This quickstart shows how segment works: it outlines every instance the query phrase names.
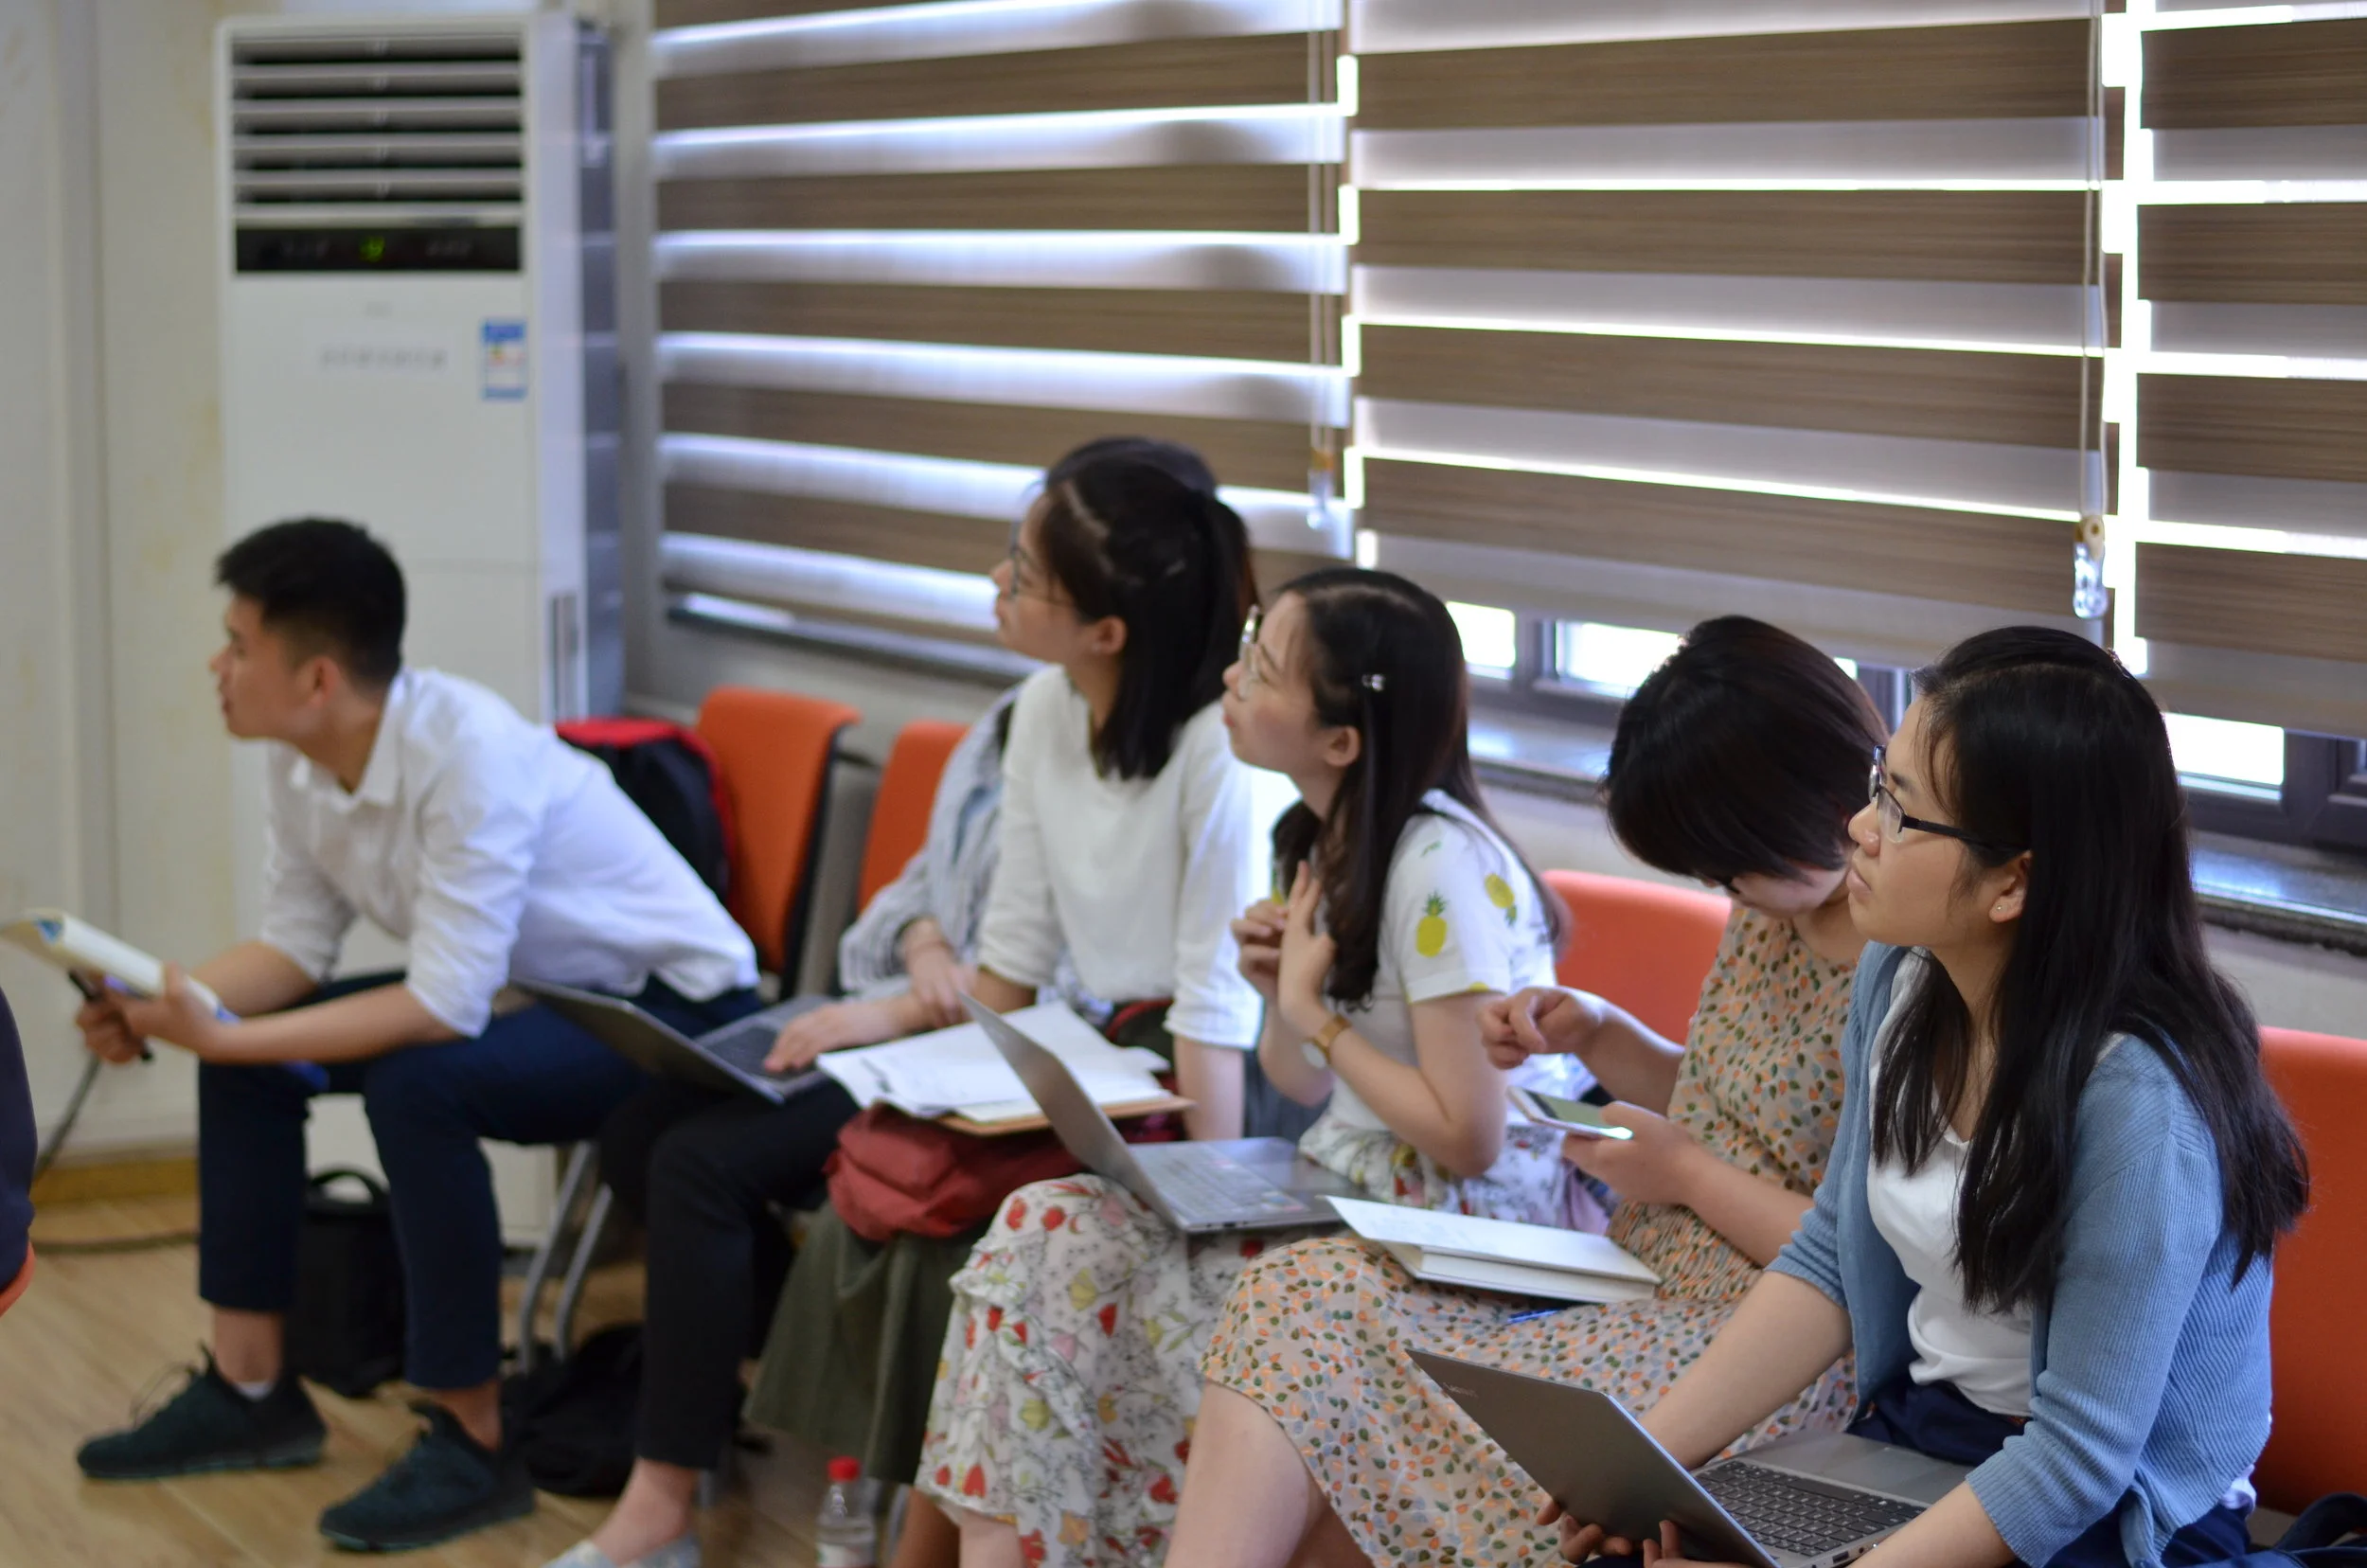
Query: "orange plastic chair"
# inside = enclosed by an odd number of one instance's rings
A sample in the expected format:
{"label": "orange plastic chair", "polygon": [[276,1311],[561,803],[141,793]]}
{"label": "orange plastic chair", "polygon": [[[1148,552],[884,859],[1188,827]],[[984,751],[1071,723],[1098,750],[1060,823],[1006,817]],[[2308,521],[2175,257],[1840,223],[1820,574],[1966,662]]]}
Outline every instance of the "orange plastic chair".
{"label": "orange plastic chair", "polygon": [[813,859],[822,838],[830,770],[842,732],[862,721],[860,711],[846,704],[792,693],[722,686],[709,691],[695,726],[715,755],[732,814],[732,846],[728,909],[756,944],[761,965],[793,985],[811,890]]}
{"label": "orange plastic chair", "polygon": [[1548,871],[1542,880],[1562,900],[1571,917],[1557,975],[1563,985],[1593,992],[1617,1004],[1665,1039],[1683,1042],[1705,978],[1715,959],[1732,906],[1722,896],[1622,877],[1569,871]]}
{"label": "orange plastic chair", "polygon": [[875,895],[897,877],[925,843],[936,790],[952,754],[968,730],[955,722],[924,720],[908,722],[898,735],[883,767],[866,837],[865,852],[859,880],[858,907],[867,906]]}
{"label": "orange plastic chair", "polygon": [[2273,1432],[2254,1475],[2265,1505],[2292,1513],[2325,1492],[2367,1490],[2367,1350],[2360,1342],[2361,1305],[2367,1302],[2367,1143],[2358,1133],[2367,1123],[2367,1041],[2281,1029],[2262,1030],[2264,1069],[2301,1132],[2311,1168],[2311,1208],[2277,1251],[2271,1317]]}

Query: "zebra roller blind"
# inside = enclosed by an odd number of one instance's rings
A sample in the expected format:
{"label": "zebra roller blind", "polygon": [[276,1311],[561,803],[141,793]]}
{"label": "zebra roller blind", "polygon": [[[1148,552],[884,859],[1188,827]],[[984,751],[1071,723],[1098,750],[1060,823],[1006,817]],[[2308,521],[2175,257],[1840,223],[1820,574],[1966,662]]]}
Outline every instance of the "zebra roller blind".
{"label": "zebra roller blind", "polygon": [[2122,630],[2139,636],[2149,676],[2166,706],[2345,736],[2367,735],[2367,17],[2345,6],[2170,7],[2157,14],[2135,18],[2142,73],[2128,187],[2136,248],[2128,361],[2137,433],[2130,481],[2134,599]]}
{"label": "zebra roller blind", "polygon": [[1979,627],[2019,620],[2074,625],[2074,541],[2082,513],[2106,510],[2100,361],[2107,327],[2093,195],[2108,157],[2087,6],[2014,3],[1541,5],[1525,0],[1363,0],[1351,10],[1358,95],[1351,125],[1351,365],[1358,379],[1352,489],[1379,560],[1454,595],[1563,616],[1677,630],[1706,615],[1741,610],[1771,617],[1842,654],[1912,665]]}
{"label": "zebra roller blind", "polygon": [[1352,548],[1348,517],[1330,498],[1348,405],[1337,341],[1344,272],[1334,201],[1343,140],[1336,83],[1338,0],[1083,0],[867,7],[661,0],[652,45],[665,536],[667,585],[958,636],[991,633],[989,571],[1043,464],[1082,440],[1117,432],[1173,437],[1203,452],[1248,521],[1268,580]]}

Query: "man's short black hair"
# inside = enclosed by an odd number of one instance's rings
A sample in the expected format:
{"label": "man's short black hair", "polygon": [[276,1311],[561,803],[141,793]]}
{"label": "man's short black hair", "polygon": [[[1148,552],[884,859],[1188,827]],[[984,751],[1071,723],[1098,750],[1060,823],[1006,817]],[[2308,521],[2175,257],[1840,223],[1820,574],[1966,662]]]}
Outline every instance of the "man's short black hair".
{"label": "man's short black hair", "polygon": [[364,528],[341,520],[309,517],[277,522],[254,531],[224,551],[216,562],[216,582],[234,595],[256,602],[264,625],[290,638],[306,656],[324,652],[335,658],[357,686],[383,690],[400,670],[406,592],[401,573],[391,553]]}

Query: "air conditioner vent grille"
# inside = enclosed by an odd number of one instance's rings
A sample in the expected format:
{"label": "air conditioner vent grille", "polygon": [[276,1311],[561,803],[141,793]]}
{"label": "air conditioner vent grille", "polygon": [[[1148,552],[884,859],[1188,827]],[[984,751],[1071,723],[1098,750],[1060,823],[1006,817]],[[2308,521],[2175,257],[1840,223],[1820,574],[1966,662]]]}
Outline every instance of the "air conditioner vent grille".
{"label": "air conditioner vent grille", "polygon": [[525,168],[522,39],[513,32],[277,34],[232,41],[228,74],[232,182],[238,205],[283,213],[313,206],[497,207],[511,211],[524,200]]}

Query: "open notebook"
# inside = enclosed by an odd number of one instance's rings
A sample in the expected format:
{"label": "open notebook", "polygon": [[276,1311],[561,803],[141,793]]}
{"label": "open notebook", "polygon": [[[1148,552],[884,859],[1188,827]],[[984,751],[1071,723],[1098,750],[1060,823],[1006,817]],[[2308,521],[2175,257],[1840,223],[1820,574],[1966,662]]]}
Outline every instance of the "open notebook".
{"label": "open notebook", "polygon": [[[863,1107],[884,1102],[917,1118],[941,1118],[966,1131],[999,1133],[1046,1125],[1035,1101],[977,1024],[967,1024],[881,1045],[826,1053],[816,1062]],[[1006,1015],[1020,1031],[1061,1060],[1095,1101],[1114,1116],[1183,1108],[1189,1103],[1171,1096],[1153,1076],[1167,1066],[1153,1051],[1113,1045],[1066,1006],[1047,1002]]]}
{"label": "open notebook", "polygon": [[1340,1217],[1359,1235],[1382,1245],[1421,1280],[1563,1301],[1603,1304],[1647,1299],[1655,1295],[1660,1277],[1651,1269],[1609,1239],[1591,1233],[1348,1199],[1331,1200]]}

